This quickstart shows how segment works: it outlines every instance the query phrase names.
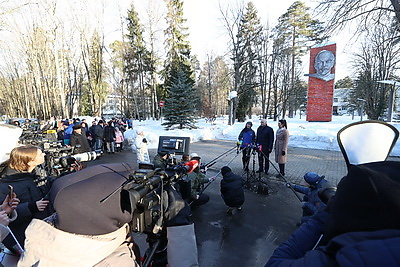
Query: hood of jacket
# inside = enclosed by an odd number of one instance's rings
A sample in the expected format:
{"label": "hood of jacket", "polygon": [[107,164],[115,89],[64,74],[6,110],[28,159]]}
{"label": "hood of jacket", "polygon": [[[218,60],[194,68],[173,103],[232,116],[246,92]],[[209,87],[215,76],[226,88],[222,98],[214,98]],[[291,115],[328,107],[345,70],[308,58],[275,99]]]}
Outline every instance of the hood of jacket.
{"label": "hood of jacket", "polygon": [[122,227],[113,232],[101,235],[96,235],[92,236],[86,235],[78,235],[62,231],[41,220],[33,219],[26,231],[25,252],[19,262],[19,266],[31,266],[37,263],[41,266],[92,266],[104,259],[114,251],[125,241],[128,230],[128,224],[123,225]]}
{"label": "hood of jacket", "polygon": [[339,266],[364,266],[366,261],[372,265],[377,264],[381,266],[399,266],[400,260],[400,255],[393,252],[398,250],[398,245],[400,242],[400,230],[392,229],[384,230],[368,232],[352,232],[339,235],[332,239],[326,247],[322,247],[322,250],[328,255],[334,255],[334,257]]}

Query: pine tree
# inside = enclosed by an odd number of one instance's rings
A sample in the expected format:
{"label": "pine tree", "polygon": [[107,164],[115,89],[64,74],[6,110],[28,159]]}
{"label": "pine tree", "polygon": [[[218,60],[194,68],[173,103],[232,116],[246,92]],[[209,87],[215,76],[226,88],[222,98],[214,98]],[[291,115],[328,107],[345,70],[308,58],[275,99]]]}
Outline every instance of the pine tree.
{"label": "pine tree", "polygon": [[311,42],[323,42],[321,38],[323,30],[322,23],[317,20],[312,19],[310,14],[308,12],[309,8],[301,1],[296,1],[288,8],[287,12],[280,16],[278,24],[275,28],[275,35],[284,45],[285,51],[291,55],[290,66],[290,86],[288,87],[287,98],[283,105],[284,105],[283,109],[289,108],[289,117],[292,117],[297,96],[294,94],[296,81],[296,67],[298,67],[300,62],[300,57],[306,53]]}
{"label": "pine tree", "polygon": [[165,31],[166,39],[166,43],[167,58],[165,62],[164,75],[164,88],[167,98],[164,110],[166,115],[165,118],[168,122],[162,124],[169,128],[174,125],[178,124],[180,128],[184,127],[193,128],[195,108],[196,91],[193,89],[194,81],[194,75],[192,67],[192,58],[190,54],[191,50],[189,43],[186,39],[188,35],[186,32],[188,28],[183,25],[187,21],[183,17],[183,1],[179,0],[166,0],[167,4],[167,22],[168,26]]}
{"label": "pine tree", "polygon": [[241,20],[240,35],[243,41],[244,45],[243,49],[242,76],[241,82],[238,88],[238,103],[236,111],[236,116],[239,121],[244,121],[247,113],[251,118],[252,112],[252,107],[256,99],[256,89],[259,85],[257,75],[258,77],[257,68],[259,59],[257,46],[261,43],[260,38],[263,28],[261,25],[257,12],[253,3],[249,2],[246,7],[246,12]]}
{"label": "pine tree", "polygon": [[128,84],[130,85],[133,92],[136,110],[136,115],[142,118],[147,117],[150,108],[146,105],[148,102],[146,98],[150,98],[150,91],[147,87],[147,81],[150,79],[149,72],[153,71],[154,67],[151,61],[151,56],[145,44],[143,34],[143,27],[139,22],[138,14],[135,10],[134,6],[132,3],[131,8],[128,12],[127,23],[128,34],[126,36],[128,39],[129,47],[124,57],[125,64],[125,68],[128,78]]}
{"label": "pine tree", "polygon": [[195,93],[193,87],[194,81],[189,77],[185,71],[185,65],[181,63],[176,70],[171,70],[169,78],[171,85],[167,88],[169,97],[165,100],[165,112],[164,117],[166,121],[162,125],[169,129],[173,128],[177,124],[179,129],[187,128],[191,129],[196,128],[194,124],[195,120],[192,114],[194,114],[195,110],[195,106],[196,98],[189,97]]}

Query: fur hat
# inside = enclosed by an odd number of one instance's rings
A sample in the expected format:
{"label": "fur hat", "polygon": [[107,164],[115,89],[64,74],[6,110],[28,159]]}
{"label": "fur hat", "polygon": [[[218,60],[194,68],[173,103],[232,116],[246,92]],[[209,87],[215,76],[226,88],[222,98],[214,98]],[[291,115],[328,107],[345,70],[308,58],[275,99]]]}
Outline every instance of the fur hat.
{"label": "fur hat", "polygon": [[386,229],[400,229],[400,162],[383,161],[351,166],[347,175],[339,182],[336,193],[329,203],[329,207],[331,215],[326,228],[326,237],[328,240],[337,235],[348,232],[371,231]]}
{"label": "fur hat", "polygon": [[225,166],[221,168],[221,173],[223,176],[229,172],[231,172],[231,169],[227,166]]}
{"label": "fur hat", "polygon": [[77,123],[76,125],[75,123],[73,127],[71,127],[75,130],[83,128],[82,127],[82,125]]}

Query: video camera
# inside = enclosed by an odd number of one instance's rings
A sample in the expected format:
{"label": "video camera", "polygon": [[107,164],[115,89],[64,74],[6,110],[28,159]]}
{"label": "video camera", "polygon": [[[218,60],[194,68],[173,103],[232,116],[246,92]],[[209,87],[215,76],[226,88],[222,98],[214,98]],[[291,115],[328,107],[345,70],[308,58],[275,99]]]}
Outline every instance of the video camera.
{"label": "video camera", "polygon": [[159,143],[157,152],[164,152],[168,153],[168,166],[173,166],[177,165],[177,160],[174,155],[178,155],[189,154],[190,148],[190,137],[178,137],[164,136],[160,136],[159,139]]}
{"label": "video camera", "polygon": [[[193,171],[198,165],[198,161],[189,161],[183,165],[179,165],[165,169],[167,170],[155,169],[157,170],[140,169],[131,174],[126,182],[105,198],[99,202],[104,202],[121,188],[121,199],[130,199],[129,212],[133,213],[132,228],[134,232],[139,232],[149,234],[157,234],[162,230],[165,225],[164,216],[165,210],[167,207],[171,210],[171,203],[168,203],[168,192],[164,189],[169,186],[173,186],[180,180],[182,176]],[[180,199],[174,199],[175,208],[182,209],[185,205],[185,203],[181,197]]]}
{"label": "video camera", "polygon": [[98,150],[76,154],[74,154],[74,147],[65,147],[59,142],[46,142],[41,145],[44,153],[45,153],[45,169],[48,175],[59,176],[57,175],[65,174],[82,169],[80,162],[84,162],[94,160],[102,155],[103,151]]}

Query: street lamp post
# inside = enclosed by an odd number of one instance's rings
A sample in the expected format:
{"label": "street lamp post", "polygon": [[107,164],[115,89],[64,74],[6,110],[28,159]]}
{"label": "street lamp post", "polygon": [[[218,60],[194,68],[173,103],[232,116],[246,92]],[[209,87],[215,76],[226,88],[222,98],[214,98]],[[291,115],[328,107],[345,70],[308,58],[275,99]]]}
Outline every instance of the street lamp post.
{"label": "street lamp post", "polygon": [[387,84],[393,85],[392,86],[390,90],[389,102],[388,109],[388,115],[387,122],[391,122],[393,117],[394,96],[395,95],[394,92],[396,88],[397,87],[395,86],[400,87],[400,82],[392,80],[381,80],[383,81],[378,81],[378,83]]}
{"label": "street lamp post", "polygon": [[233,118],[233,114],[234,98],[238,97],[237,96],[237,91],[230,91],[228,96],[229,106],[229,116],[228,125],[233,125],[234,123]]}

